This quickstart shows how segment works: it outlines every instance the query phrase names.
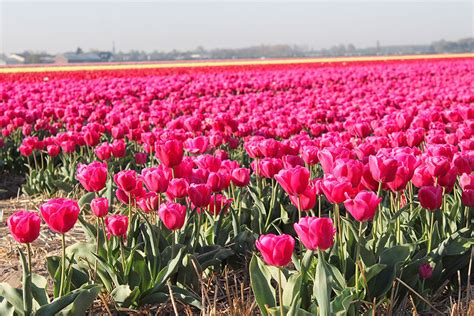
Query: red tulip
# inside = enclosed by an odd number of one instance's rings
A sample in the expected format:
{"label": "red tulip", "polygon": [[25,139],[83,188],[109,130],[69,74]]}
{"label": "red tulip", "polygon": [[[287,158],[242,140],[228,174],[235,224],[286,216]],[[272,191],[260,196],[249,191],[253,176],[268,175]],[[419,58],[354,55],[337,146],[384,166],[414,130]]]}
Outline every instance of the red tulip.
{"label": "red tulip", "polygon": [[313,165],[317,164],[319,160],[317,155],[319,151],[318,147],[314,146],[306,146],[301,149],[301,156],[305,163],[309,165]]}
{"label": "red tulip", "polygon": [[114,181],[118,187],[120,189],[124,191],[125,192],[130,192],[136,189],[137,185],[137,181],[138,181],[136,172],[133,170],[123,170],[118,173],[114,175]]}
{"label": "red tulip", "polygon": [[330,203],[338,204],[343,202],[346,198],[346,194],[353,195],[353,189],[351,183],[345,178],[340,178],[328,177],[323,179],[321,183],[321,188],[326,197]]}
{"label": "red tulip", "polygon": [[183,158],[183,145],[180,141],[174,140],[168,140],[168,141],[157,143],[155,147],[156,149],[156,155],[161,162],[163,164],[167,167],[171,168],[176,166],[180,164]]}
{"label": "red tulip", "polygon": [[306,217],[301,217],[298,223],[293,225],[296,232],[301,241],[306,248],[310,250],[315,250],[318,248],[322,250],[325,250],[331,247],[334,243],[334,238],[336,231],[332,221],[330,218]]}
{"label": "red tulip", "polygon": [[80,164],[78,166],[76,174],[76,178],[87,191],[92,192],[97,192],[101,190],[105,187],[108,173],[106,164],[95,161],[88,165]]}
{"label": "red tulip", "polygon": [[256,247],[262,255],[264,262],[269,265],[281,267],[288,265],[291,260],[295,244],[294,238],[286,234],[278,235],[270,234],[265,235],[261,235],[256,242]]}
{"label": "red tulip", "polygon": [[450,167],[450,161],[445,157],[439,156],[435,156],[437,157],[428,157],[426,164],[428,172],[434,177],[437,177],[445,175],[448,171]]}
{"label": "red tulip", "polygon": [[207,181],[207,185],[210,187],[212,192],[219,192],[226,189],[230,184],[230,175],[226,173],[216,172],[210,172]]}
{"label": "red tulip", "polygon": [[112,150],[110,144],[106,143],[102,143],[101,145],[97,146],[94,150],[95,155],[101,160],[109,160],[112,154]]}
{"label": "red tulip", "polygon": [[90,131],[85,132],[84,136],[84,140],[86,145],[92,147],[96,146],[100,141],[100,134],[93,130],[88,130]]}
{"label": "red tulip", "polygon": [[195,162],[198,167],[202,169],[205,169],[211,172],[217,172],[219,169],[221,165],[221,159],[217,158],[216,156],[210,155],[203,155],[196,157]]}
{"label": "red tulip", "polygon": [[196,154],[201,154],[207,151],[207,150],[209,146],[209,139],[205,136],[199,136],[193,139],[189,139],[184,142],[184,147],[189,153]]}
{"label": "red tulip", "polygon": [[103,197],[99,197],[93,199],[90,204],[91,208],[92,211],[94,215],[100,218],[105,217],[108,213],[109,206],[108,199]]}
{"label": "red tulip", "polygon": [[437,186],[438,187],[430,186],[423,186],[418,192],[418,199],[422,207],[429,210],[433,211],[441,207],[442,201],[442,196],[443,190],[441,187]]}
{"label": "red tulip", "polygon": [[208,210],[210,214],[214,215],[215,216],[219,215],[222,210],[225,211],[232,202],[232,199],[228,199],[224,196],[220,194],[215,194],[217,195],[211,196],[211,197]]}
{"label": "red tulip", "polygon": [[134,157],[135,159],[135,163],[138,165],[145,165],[147,162],[148,156],[147,154],[142,152],[137,152],[139,153],[135,153]]}
{"label": "red tulip", "polygon": [[246,168],[237,168],[233,170],[232,169],[231,177],[232,183],[238,187],[243,187],[248,185],[250,181],[250,170]]}
{"label": "red tulip", "polygon": [[432,275],[433,269],[429,263],[424,263],[420,265],[419,270],[419,274],[421,279],[428,279],[432,277]]}
{"label": "red tulip", "polygon": [[50,157],[55,157],[59,155],[60,151],[60,147],[57,145],[48,145],[47,148],[47,152]]}
{"label": "red tulip", "polygon": [[33,147],[26,145],[22,145],[19,147],[19,151],[21,155],[27,157],[31,155],[32,155],[33,151]]}
{"label": "red tulip", "polygon": [[137,199],[137,204],[142,211],[146,213],[150,213],[149,212],[158,210],[160,197],[154,192],[147,192],[147,193]]}
{"label": "red tulip", "polygon": [[344,177],[348,179],[351,183],[353,187],[357,187],[360,183],[363,172],[364,165],[360,162],[356,160],[348,159],[350,160],[344,159],[337,159],[334,163],[332,173],[335,177]]}
{"label": "red tulip", "polygon": [[106,216],[105,223],[108,237],[113,236],[111,235],[115,236],[125,238],[127,232],[128,226],[128,217],[124,215],[120,215],[116,214],[118,215],[111,215],[107,217]]}
{"label": "red tulip", "polygon": [[184,224],[186,216],[186,207],[180,204],[172,202],[168,202],[161,205],[158,212],[160,218],[166,227],[170,230],[174,230],[181,229]]}
{"label": "red tulip", "polygon": [[67,232],[72,229],[76,222],[80,211],[80,209],[76,201],[70,199],[60,198],[55,198],[47,201],[47,202],[40,206],[40,211],[42,216],[49,227],[52,231],[63,234]]}
{"label": "red tulip", "polygon": [[470,207],[474,207],[474,189],[466,189],[462,191],[462,202],[465,206]]}
{"label": "red tulip", "polygon": [[434,184],[434,180],[430,173],[428,171],[426,166],[420,166],[415,169],[412,179],[412,182],[415,187],[420,188],[424,186],[430,186]]}
{"label": "red tulip", "polygon": [[188,194],[188,182],[184,179],[178,178],[177,178],[170,180],[166,194],[170,200],[174,200],[173,199],[186,197]]}
{"label": "red tulip", "polygon": [[304,161],[301,157],[294,155],[285,155],[281,157],[283,164],[283,165],[285,169],[287,169],[294,168],[299,166],[303,167],[305,166],[305,162]]}
{"label": "red tulip", "polygon": [[396,175],[394,180],[390,182],[387,183],[387,185],[391,190],[395,192],[404,190],[406,186],[410,179],[410,172],[408,168],[404,166],[399,166],[396,172]]}
{"label": "red tulip", "polygon": [[258,147],[263,156],[268,157],[277,157],[280,151],[281,145],[279,142],[272,138],[268,139],[266,139],[258,143]]}
{"label": "red tulip", "polygon": [[312,183],[310,183],[304,192],[298,196],[295,196],[291,195],[290,198],[291,201],[296,208],[301,207],[302,212],[303,211],[308,211],[314,208],[315,204],[316,204],[317,190],[316,184]]}
{"label": "red tulip", "polygon": [[470,189],[474,189],[474,174],[469,174],[466,173],[462,174],[459,180],[459,183],[462,189],[463,190]]}
{"label": "red tulip", "polygon": [[126,156],[126,145],[124,141],[122,140],[116,140],[112,143],[111,148],[112,155],[116,158],[121,158]]}
{"label": "red tulip", "polygon": [[265,158],[261,160],[258,163],[258,165],[255,161],[252,166],[253,170],[257,173],[257,175],[267,178],[274,178],[275,175],[283,168],[283,164],[281,160],[282,159],[272,158]]}
{"label": "red tulip", "polygon": [[22,243],[30,243],[36,240],[39,236],[40,230],[41,220],[36,212],[31,212],[23,210],[20,210],[11,215],[7,220],[7,224],[11,234],[17,242]]}
{"label": "red tulip", "polygon": [[393,181],[395,179],[398,166],[398,162],[396,160],[379,156],[369,156],[369,166],[372,176],[377,182],[381,182],[385,183]]}
{"label": "red tulip", "polygon": [[119,187],[116,191],[116,196],[119,201],[125,204],[133,204],[139,199],[145,195],[146,193],[145,189],[143,188],[143,184],[141,180],[137,180],[135,183],[135,187],[133,190],[129,191],[125,191]]}
{"label": "red tulip", "polygon": [[370,220],[372,220],[375,215],[378,206],[382,199],[377,197],[377,195],[373,192],[365,191],[361,191],[352,199],[348,198],[344,203],[346,209],[357,221],[364,222]]}
{"label": "red tulip", "polygon": [[275,175],[275,178],[285,191],[290,195],[298,195],[303,193],[306,189],[308,187],[310,174],[307,168],[301,167],[295,167],[297,168],[285,169],[281,170],[278,174]]}
{"label": "red tulip", "polygon": [[167,177],[163,171],[158,168],[146,168],[142,170],[141,175],[145,185],[149,191],[152,191],[158,193],[163,193],[167,190],[169,182]]}
{"label": "red tulip", "polygon": [[191,201],[196,207],[205,207],[210,204],[211,194],[211,189],[208,185],[204,184],[191,184],[188,188],[188,194]]}

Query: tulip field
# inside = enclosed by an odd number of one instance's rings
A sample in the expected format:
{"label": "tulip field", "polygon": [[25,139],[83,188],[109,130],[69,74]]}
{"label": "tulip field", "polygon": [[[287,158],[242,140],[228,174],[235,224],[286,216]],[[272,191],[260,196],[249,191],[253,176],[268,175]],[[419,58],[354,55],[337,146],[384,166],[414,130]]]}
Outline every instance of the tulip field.
{"label": "tulip field", "polygon": [[[410,315],[472,315],[474,311],[472,267],[474,238],[474,57],[352,61],[348,62],[250,63],[184,67],[91,68],[0,72],[0,166],[3,177],[21,177],[20,198],[30,200],[26,207],[5,209],[0,238],[1,247],[10,245],[11,268],[19,272],[19,286],[0,279],[0,315]],[[54,244],[52,251],[41,251]]]}

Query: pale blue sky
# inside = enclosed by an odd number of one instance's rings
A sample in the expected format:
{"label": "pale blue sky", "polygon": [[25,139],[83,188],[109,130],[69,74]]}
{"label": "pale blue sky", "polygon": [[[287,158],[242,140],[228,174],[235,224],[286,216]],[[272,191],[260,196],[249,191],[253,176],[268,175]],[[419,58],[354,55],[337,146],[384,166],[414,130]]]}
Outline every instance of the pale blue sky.
{"label": "pale blue sky", "polygon": [[425,1],[345,1],[312,1],[300,2],[270,1],[252,2],[248,1],[232,2],[177,1],[173,2],[155,1],[59,1],[47,2],[39,0],[22,1],[0,0],[0,52],[10,52],[26,50],[43,50],[53,53],[72,50],[79,46],[86,50],[91,49],[111,50],[113,40],[118,50],[127,51],[131,49],[150,50],[193,49],[200,45],[209,48],[241,47],[262,44],[297,44],[319,49],[343,43],[352,43],[358,47],[373,46],[379,39],[382,45],[428,43],[442,38],[450,40],[473,36],[473,2],[445,1],[441,2]]}

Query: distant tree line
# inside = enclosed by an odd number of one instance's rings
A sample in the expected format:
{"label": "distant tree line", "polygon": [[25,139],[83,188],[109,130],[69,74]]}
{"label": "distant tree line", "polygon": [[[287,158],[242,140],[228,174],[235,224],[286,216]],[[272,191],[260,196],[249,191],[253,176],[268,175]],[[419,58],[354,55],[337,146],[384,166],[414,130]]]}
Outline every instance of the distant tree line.
{"label": "distant tree line", "polygon": [[303,46],[279,45],[263,45],[231,49],[206,49],[200,46],[194,50],[186,51],[181,51],[175,50],[167,52],[158,51],[148,52],[140,51],[120,52],[114,55],[114,60],[119,61],[143,61],[203,59],[234,59],[257,58],[284,58],[307,57],[357,56],[376,55],[394,55],[417,54],[459,53],[474,52],[474,38],[466,38],[456,41],[451,41],[441,40],[425,45],[402,45],[386,46],[378,45],[371,47],[361,48],[357,48],[352,44],[345,45],[341,44],[330,48],[318,50],[313,50]]}
{"label": "distant tree line", "polygon": [[[161,51],[148,52],[136,50],[132,50],[128,52],[120,52],[113,54],[110,52],[100,52],[96,50],[92,50],[88,53],[103,54],[109,54],[113,57],[107,60],[115,62],[126,61],[155,61],[178,60],[231,59],[262,58],[282,58],[315,57],[354,56],[391,55],[424,54],[459,53],[474,52],[474,38],[465,38],[455,41],[450,41],[442,40],[424,45],[401,45],[383,46],[377,41],[376,45],[372,47],[358,48],[351,44],[344,45],[344,44],[334,46],[326,49],[314,50],[304,46],[286,45],[261,45],[242,48],[214,49],[206,49],[201,46],[193,50],[185,51],[172,50],[167,52]],[[24,59],[24,63],[50,63],[54,62],[54,56],[44,53],[26,51],[16,55],[21,55]],[[77,54],[86,54],[83,50],[79,48],[74,52]],[[5,56],[0,55],[0,59],[5,59]]]}

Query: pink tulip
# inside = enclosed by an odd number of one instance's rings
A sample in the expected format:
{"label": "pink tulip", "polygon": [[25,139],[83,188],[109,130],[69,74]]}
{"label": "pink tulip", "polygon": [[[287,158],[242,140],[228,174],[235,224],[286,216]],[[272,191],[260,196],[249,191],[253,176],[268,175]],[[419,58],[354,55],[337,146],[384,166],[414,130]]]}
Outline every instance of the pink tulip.
{"label": "pink tulip", "polygon": [[344,203],[346,209],[357,221],[362,222],[368,221],[373,219],[377,210],[378,206],[382,199],[378,197],[374,192],[365,191],[361,191],[352,199],[348,198]]}
{"label": "pink tulip", "polygon": [[313,251],[317,249],[325,250],[331,247],[334,243],[334,238],[336,231],[332,221],[330,218],[306,217],[301,217],[299,222],[294,224],[294,228],[304,246],[308,249]]}
{"label": "pink tulip", "polygon": [[274,266],[281,267],[288,265],[291,260],[295,244],[294,238],[286,234],[278,235],[270,234],[265,235],[261,235],[256,242],[256,247],[262,255],[263,259],[266,264]]}
{"label": "pink tulip", "polygon": [[101,190],[105,187],[107,179],[108,173],[106,164],[95,161],[88,165],[80,164],[78,166],[76,174],[76,178],[87,191],[92,192],[97,192]]}
{"label": "pink tulip", "polygon": [[158,212],[160,219],[169,230],[177,230],[182,228],[184,224],[186,216],[186,207],[180,204],[172,202],[168,202],[161,205]]}
{"label": "pink tulip", "polygon": [[57,233],[65,234],[67,232],[72,229],[76,222],[80,211],[79,207],[76,201],[70,199],[60,198],[55,198],[49,200],[45,203],[40,206],[40,211],[43,218],[51,230]]}
{"label": "pink tulip", "polygon": [[41,221],[40,217],[38,216],[36,212],[32,212],[21,210],[14,213],[8,218],[7,223],[10,232],[16,241],[20,243],[30,243],[34,241],[39,237]]}
{"label": "pink tulip", "polygon": [[275,177],[275,178],[285,191],[290,195],[298,195],[303,193],[306,189],[309,183],[310,174],[307,168],[301,167],[295,167],[297,168],[285,169],[281,170]]}
{"label": "pink tulip", "polygon": [[418,192],[418,199],[422,207],[431,211],[433,211],[441,207],[443,190],[441,187],[427,186],[423,186]]}
{"label": "pink tulip", "polygon": [[109,199],[101,197],[103,198],[95,198],[90,202],[91,209],[94,215],[100,218],[105,217],[108,213],[109,205],[108,200]]}

